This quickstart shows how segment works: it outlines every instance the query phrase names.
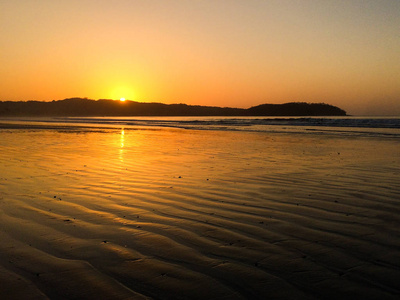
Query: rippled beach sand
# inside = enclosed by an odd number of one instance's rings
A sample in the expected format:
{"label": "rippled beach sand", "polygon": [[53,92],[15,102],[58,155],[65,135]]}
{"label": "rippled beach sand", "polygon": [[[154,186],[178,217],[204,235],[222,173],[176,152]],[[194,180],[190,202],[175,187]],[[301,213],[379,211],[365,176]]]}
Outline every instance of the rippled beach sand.
{"label": "rippled beach sand", "polygon": [[400,140],[372,137],[344,137],[327,134],[260,133],[147,128],[81,128],[72,126],[45,128],[0,128],[0,299],[345,299],[399,299],[400,293]]}

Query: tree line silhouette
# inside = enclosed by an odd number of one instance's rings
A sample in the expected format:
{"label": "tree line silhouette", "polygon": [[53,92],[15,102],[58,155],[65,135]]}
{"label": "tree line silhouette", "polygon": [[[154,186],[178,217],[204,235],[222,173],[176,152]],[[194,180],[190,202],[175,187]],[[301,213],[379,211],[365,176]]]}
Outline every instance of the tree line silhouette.
{"label": "tree line silhouette", "polygon": [[0,101],[0,116],[345,116],[346,112],[338,107],[323,103],[292,102],[283,104],[264,104],[251,107],[247,109],[224,107],[205,106],[181,104],[145,103],[141,102],[129,101],[122,102],[108,99],[93,100],[84,98],[70,98],[62,100],[54,100],[50,102],[38,101]]}

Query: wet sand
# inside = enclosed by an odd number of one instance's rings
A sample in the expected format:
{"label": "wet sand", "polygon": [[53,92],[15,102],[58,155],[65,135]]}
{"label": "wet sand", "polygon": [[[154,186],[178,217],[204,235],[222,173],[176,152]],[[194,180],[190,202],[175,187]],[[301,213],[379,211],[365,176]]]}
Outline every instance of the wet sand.
{"label": "wet sand", "polygon": [[0,299],[316,299],[395,299],[400,297],[400,143],[396,139],[343,137],[311,134],[259,133],[165,129],[56,128],[16,128],[0,128]]}

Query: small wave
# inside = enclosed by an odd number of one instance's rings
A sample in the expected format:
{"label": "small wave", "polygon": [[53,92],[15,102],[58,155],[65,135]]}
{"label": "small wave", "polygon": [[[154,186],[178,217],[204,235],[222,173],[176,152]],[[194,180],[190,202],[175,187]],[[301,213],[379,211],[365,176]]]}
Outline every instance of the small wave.
{"label": "small wave", "polygon": [[[143,128],[174,128],[196,130],[237,131],[254,132],[283,133],[297,133],[330,134],[345,136],[364,136],[369,137],[374,136],[385,137],[400,138],[400,118],[390,117],[277,117],[170,117],[59,117],[61,118],[31,119],[14,119],[13,122],[22,122],[29,125],[57,124],[59,126],[108,127]],[[11,120],[2,120],[7,123]]]}
{"label": "small wave", "polygon": [[259,125],[312,126],[335,127],[368,128],[385,128],[400,129],[400,118],[378,118],[374,117],[368,118],[351,117],[333,118],[322,118],[306,117],[300,118],[296,117],[278,118],[261,118],[257,117],[247,118],[217,117],[152,117],[146,118],[142,117],[134,118],[123,118],[118,117],[114,118],[58,118],[54,120],[62,120],[63,122],[82,123],[109,124],[156,126],[177,126],[181,127],[186,126],[199,126],[203,127],[210,126],[252,126]]}

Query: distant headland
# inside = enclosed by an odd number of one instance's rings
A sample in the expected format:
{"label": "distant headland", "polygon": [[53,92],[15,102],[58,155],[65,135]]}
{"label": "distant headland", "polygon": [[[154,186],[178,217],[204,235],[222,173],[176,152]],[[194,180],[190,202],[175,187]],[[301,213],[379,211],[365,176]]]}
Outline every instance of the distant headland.
{"label": "distant headland", "polygon": [[0,101],[0,116],[35,116],[39,117],[50,116],[345,116],[346,112],[338,107],[323,103],[292,102],[283,104],[264,104],[251,107],[247,109],[239,108],[221,107],[180,104],[147,103],[124,100],[124,102],[106,99],[94,100],[83,98],[70,98],[62,100],[54,100],[50,102],[38,101]]}

